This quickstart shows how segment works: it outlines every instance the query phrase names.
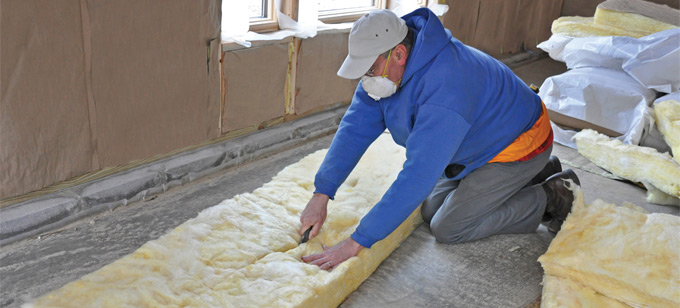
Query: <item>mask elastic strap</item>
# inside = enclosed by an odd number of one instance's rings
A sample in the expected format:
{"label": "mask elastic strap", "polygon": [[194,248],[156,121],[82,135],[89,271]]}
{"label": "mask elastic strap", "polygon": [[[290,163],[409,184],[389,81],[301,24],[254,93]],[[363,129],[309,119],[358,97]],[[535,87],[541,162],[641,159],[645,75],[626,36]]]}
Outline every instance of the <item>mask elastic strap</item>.
{"label": "mask elastic strap", "polygon": [[[390,56],[391,58],[391,53],[392,49],[391,49],[388,55],[387,59],[383,72],[381,76],[385,78],[389,77],[386,75],[388,74],[385,74],[387,67],[388,63],[389,65]],[[400,84],[401,80],[401,79],[394,84]]]}
{"label": "mask elastic strap", "polygon": [[387,66],[388,66],[391,55],[392,48],[389,52],[386,63],[384,67],[384,69],[381,76],[387,78],[386,72]]}

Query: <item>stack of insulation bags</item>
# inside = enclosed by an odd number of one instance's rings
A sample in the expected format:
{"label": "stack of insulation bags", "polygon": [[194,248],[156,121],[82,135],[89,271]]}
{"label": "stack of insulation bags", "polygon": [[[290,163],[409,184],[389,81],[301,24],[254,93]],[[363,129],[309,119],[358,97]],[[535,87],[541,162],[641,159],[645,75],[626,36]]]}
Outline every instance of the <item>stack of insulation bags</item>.
{"label": "stack of insulation bags", "polygon": [[[565,63],[570,70],[566,73],[548,78],[540,88],[540,94],[548,109],[558,114],[555,123],[588,123],[599,131],[616,138],[627,144],[638,145],[654,118],[648,108],[660,93],[676,93],[680,85],[680,27],[680,11],[640,0],[609,0],[599,4],[594,17],[562,17],[554,21],[552,27],[553,34],[549,40],[537,45],[554,59]],[[574,147],[570,133],[557,128],[556,141]],[[665,22],[634,13],[614,11],[620,9],[627,11],[641,11],[650,15],[659,15]]]}
{"label": "stack of insulation bags", "polygon": [[[566,73],[548,78],[540,88],[539,94],[549,110],[557,142],[578,149],[579,153],[616,176],[644,184],[647,189],[647,202],[680,206],[680,28],[680,11],[640,0],[608,0],[599,5],[594,17],[562,17],[554,21],[552,28],[553,37],[538,45],[554,59],[566,63],[569,69]],[[546,253],[539,258],[545,273],[541,307],[680,307],[680,218],[671,214],[651,213],[630,203],[619,206],[598,200],[586,205],[580,187],[573,189],[577,197],[572,211]]]}
{"label": "stack of insulation bags", "polygon": [[[680,151],[680,30],[680,11],[664,6],[640,0],[608,0],[598,6],[594,17],[562,17],[554,21],[552,27],[553,34],[549,40],[538,45],[554,59],[565,63],[569,69],[566,73],[548,78],[540,88],[539,94],[549,110],[556,142],[575,148],[597,165],[619,177],[644,184],[648,191],[647,201],[651,203],[680,206],[680,160],[678,156]],[[654,164],[632,164],[637,158]],[[578,134],[577,129],[592,129],[600,133],[585,131]],[[663,169],[664,172],[651,172],[650,169]],[[651,148],[641,150],[638,145]]]}

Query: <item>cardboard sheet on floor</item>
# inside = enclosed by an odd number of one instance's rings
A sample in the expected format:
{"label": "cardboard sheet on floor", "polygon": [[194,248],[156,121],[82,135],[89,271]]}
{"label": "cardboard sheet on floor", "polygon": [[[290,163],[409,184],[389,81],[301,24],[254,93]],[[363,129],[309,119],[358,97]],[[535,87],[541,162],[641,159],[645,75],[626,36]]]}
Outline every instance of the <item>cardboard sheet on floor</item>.
{"label": "cardboard sheet on floor", "polygon": [[313,178],[325,154],[325,150],[316,152],[285,168],[268,183],[250,193],[241,194],[203,211],[195,218],[184,223],[160,238],[147,243],[136,251],[119,260],[39,298],[26,307],[146,307],[169,306],[214,307],[335,307],[350,293],[357,288],[422,220],[418,208],[392,235],[328,272],[300,261],[301,256],[322,251],[321,244],[331,246],[350,236],[362,217],[380,199],[397,175],[405,159],[405,150],[394,143],[386,133],[370,147],[329,205],[327,219],[319,236],[299,246],[299,216],[314,191]]}

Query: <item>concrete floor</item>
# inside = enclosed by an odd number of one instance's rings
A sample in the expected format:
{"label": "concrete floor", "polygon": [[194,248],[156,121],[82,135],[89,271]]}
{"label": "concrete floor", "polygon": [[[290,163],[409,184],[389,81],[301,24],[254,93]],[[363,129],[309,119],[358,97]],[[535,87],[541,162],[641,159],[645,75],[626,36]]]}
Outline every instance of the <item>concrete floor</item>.
{"label": "concrete floor", "polygon": [[[59,230],[0,248],[0,307],[18,307],[29,299],[59,287],[118,259],[196,215],[200,211],[240,193],[251,191],[265,183],[280,170],[316,150],[328,147],[333,136],[327,136],[290,150],[174,188],[152,200],[137,202],[69,225]],[[552,237],[542,225],[536,233],[517,235],[502,235],[460,245],[444,245],[435,242],[426,225],[421,225],[340,307],[525,307],[535,305],[541,294],[542,269],[536,259],[546,251]],[[654,211],[680,215],[680,208],[654,205],[645,202],[645,191],[637,186],[601,176],[602,171],[572,149],[556,145],[553,151],[563,162],[564,168],[574,168],[581,180],[587,203],[597,198],[620,204],[625,200]],[[545,77],[561,73],[565,70],[564,65],[546,58],[515,68],[516,73],[528,83],[541,84]]]}

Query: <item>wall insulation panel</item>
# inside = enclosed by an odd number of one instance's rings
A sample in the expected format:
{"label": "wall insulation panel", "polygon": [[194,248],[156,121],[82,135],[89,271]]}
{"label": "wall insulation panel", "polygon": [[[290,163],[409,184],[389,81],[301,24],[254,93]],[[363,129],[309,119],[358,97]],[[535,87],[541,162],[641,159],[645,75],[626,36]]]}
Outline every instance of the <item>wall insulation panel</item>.
{"label": "wall insulation panel", "polygon": [[89,2],[92,34],[92,52],[96,58],[92,63],[92,83],[96,106],[96,115],[100,163],[105,166],[122,164],[198,143],[206,139],[206,110],[207,92],[206,43],[201,40],[201,6],[193,2],[173,1],[159,6],[157,2],[128,0],[114,1],[93,0]]}
{"label": "wall insulation panel", "polygon": [[225,96],[222,113],[222,134],[231,131],[259,124],[263,122],[284,116],[285,108],[285,91],[288,66],[288,43],[276,43],[256,47],[225,52],[223,60],[223,83],[225,83]]}
{"label": "wall insulation panel", "polygon": [[330,33],[328,34],[320,34],[313,38],[302,40],[298,58],[295,107],[295,113],[299,115],[319,110],[334,104],[350,103],[359,80],[347,80],[336,75],[347,54],[348,33]]}
{"label": "wall insulation panel", "polygon": [[218,60],[221,0],[179,1],[158,5],[157,1],[137,1],[69,0],[51,1],[2,1],[0,34],[2,38],[0,80],[0,173],[0,199],[5,199],[33,191],[90,172],[167,152],[219,136],[219,82],[212,73],[212,83],[208,83],[209,68],[219,72]]}
{"label": "wall insulation panel", "polygon": [[535,50],[537,44],[550,37],[550,27],[553,20],[559,17],[563,0],[448,0],[449,10],[444,16],[444,26],[452,31],[452,35],[464,43],[479,49],[495,57],[521,52],[528,49]]}
{"label": "wall insulation panel", "polygon": [[0,199],[10,197],[39,189],[52,183],[88,172],[93,168],[93,153],[85,79],[86,69],[84,60],[83,31],[81,25],[81,3],[77,0],[64,0],[56,2],[34,1],[2,1],[0,33],[2,40],[0,58],[0,172]]}

